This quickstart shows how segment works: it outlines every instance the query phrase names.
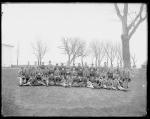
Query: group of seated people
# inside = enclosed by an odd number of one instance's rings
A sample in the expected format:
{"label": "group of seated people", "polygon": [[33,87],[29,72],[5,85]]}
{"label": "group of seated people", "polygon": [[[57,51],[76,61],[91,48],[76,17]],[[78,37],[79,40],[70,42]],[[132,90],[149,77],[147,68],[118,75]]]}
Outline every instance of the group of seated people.
{"label": "group of seated people", "polygon": [[100,88],[119,90],[124,90],[128,89],[128,82],[132,81],[131,80],[130,76],[130,72],[131,71],[118,68],[98,67],[97,68],[92,65],[90,68],[88,65],[86,65],[82,67],[79,62],[78,66],[74,66],[76,65],[74,63],[73,66],[64,66],[62,62],[61,66],[57,66],[59,65],[57,64],[54,66],[50,64],[51,65],[43,66],[45,65],[37,66],[33,66],[21,67],[19,71],[19,75],[18,76],[20,80],[20,86],[26,85],[31,86],[38,86],[42,85],[47,86],[54,86],[73,87],[84,87],[102,89]]}

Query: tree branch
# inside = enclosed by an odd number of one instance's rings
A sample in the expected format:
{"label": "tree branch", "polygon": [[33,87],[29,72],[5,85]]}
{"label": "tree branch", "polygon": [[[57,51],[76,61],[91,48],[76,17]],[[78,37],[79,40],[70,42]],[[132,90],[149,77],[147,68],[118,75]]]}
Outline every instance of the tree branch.
{"label": "tree branch", "polygon": [[135,18],[128,26],[128,30],[130,30],[134,25],[138,18],[142,16],[141,15],[143,10],[144,5],[142,4],[140,8],[140,10],[136,17]]}
{"label": "tree branch", "polygon": [[130,39],[137,29],[140,24],[148,17],[146,15],[144,18],[140,17],[140,19],[136,25],[135,25],[133,29],[129,34],[129,39]]}
{"label": "tree branch", "polygon": [[122,22],[122,16],[120,12],[119,7],[118,8],[117,3],[114,4],[116,11],[117,15],[121,20]]}

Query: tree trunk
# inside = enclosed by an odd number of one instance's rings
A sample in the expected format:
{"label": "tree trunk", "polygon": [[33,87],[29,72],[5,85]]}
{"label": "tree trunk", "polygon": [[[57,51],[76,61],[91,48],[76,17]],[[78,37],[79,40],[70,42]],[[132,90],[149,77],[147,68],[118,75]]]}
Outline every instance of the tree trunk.
{"label": "tree trunk", "polygon": [[122,67],[122,61],[120,61],[120,67]]}
{"label": "tree trunk", "polygon": [[68,56],[68,60],[67,65],[70,66],[70,56]]}
{"label": "tree trunk", "polygon": [[100,67],[101,63],[99,59],[98,62],[98,67]]}
{"label": "tree trunk", "polygon": [[73,59],[73,64],[75,64],[75,59]]}
{"label": "tree trunk", "polygon": [[83,68],[84,63],[83,62],[83,58],[81,58],[81,63]]}
{"label": "tree trunk", "polygon": [[41,58],[39,58],[39,65],[41,65]]}
{"label": "tree trunk", "polygon": [[110,60],[111,64],[111,68],[113,68],[113,62],[111,61]]}
{"label": "tree trunk", "polygon": [[98,57],[96,57],[95,63],[95,67],[98,67]]}
{"label": "tree trunk", "polygon": [[18,65],[18,56],[17,58],[17,67]]}
{"label": "tree trunk", "polygon": [[131,68],[130,55],[129,41],[129,39],[127,35],[123,35],[121,36],[122,42],[122,48],[123,60],[124,68]]}
{"label": "tree trunk", "polygon": [[39,59],[37,59],[38,60],[37,63],[39,67]]}
{"label": "tree trunk", "polygon": [[106,63],[108,68],[109,63],[108,60],[108,56],[107,58],[107,62]]}

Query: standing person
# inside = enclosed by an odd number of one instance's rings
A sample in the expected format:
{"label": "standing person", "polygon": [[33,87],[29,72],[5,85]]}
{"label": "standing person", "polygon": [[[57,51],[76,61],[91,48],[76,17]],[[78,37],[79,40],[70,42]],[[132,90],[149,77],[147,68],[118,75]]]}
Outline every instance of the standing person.
{"label": "standing person", "polygon": [[60,76],[60,72],[59,67],[54,67],[56,68],[54,72],[54,75],[55,85],[59,85],[60,79],[61,81]]}
{"label": "standing person", "polygon": [[101,71],[100,73],[100,68],[97,68],[95,72],[95,77],[96,77],[100,78],[101,74],[100,75]]}
{"label": "standing person", "polygon": [[79,77],[83,77],[83,69],[80,63],[78,63],[77,70],[78,75]]}
{"label": "standing person", "polygon": [[51,74],[54,74],[54,67],[51,63],[51,61],[49,61],[48,68],[49,72],[48,73],[49,77]]}
{"label": "standing person", "polygon": [[65,87],[71,87],[71,81],[72,83],[71,78],[71,69],[72,68],[68,67],[66,69],[66,74]]}
{"label": "standing person", "polygon": [[95,73],[96,69],[94,68],[94,64],[92,62],[92,66],[90,68],[90,76],[91,80],[94,80],[95,78]]}
{"label": "standing person", "polygon": [[45,67],[44,62],[42,62],[42,65],[38,66],[42,69],[46,68]]}
{"label": "standing person", "polygon": [[130,76],[130,70],[126,69],[124,69],[123,71],[123,75],[122,79],[123,77],[122,83],[122,87],[126,89],[128,88],[128,82],[131,81]]}
{"label": "standing person", "polygon": [[71,72],[72,85],[73,86],[77,86],[77,76],[78,74],[75,68],[76,67],[74,67]]}
{"label": "standing person", "polygon": [[54,70],[59,69],[61,68],[59,66],[57,62],[54,68]]}
{"label": "standing person", "polygon": [[26,83],[25,71],[24,67],[21,67],[18,72],[19,82],[20,87],[21,86]]}
{"label": "standing person", "polygon": [[88,80],[90,77],[90,73],[89,68],[86,62],[85,65],[83,69],[83,77],[86,77]]}
{"label": "standing person", "polygon": [[72,71],[74,67],[76,71],[76,67],[74,63],[73,62],[73,67],[72,65],[71,69]]}
{"label": "standing person", "polygon": [[[86,62],[84,67],[83,67],[83,78],[80,79],[85,79],[81,81],[81,84],[84,84],[84,85],[86,84],[86,87],[87,85],[89,86],[88,84],[89,84],[88,81],[90,81],[90,70]],[[84,84],[84,83],[86,83]],[[88,84],[87,83],[88,83]]]}
{"label": "standing person", "polygon": [[66,68],[62,62],[60,67],[61,77],[64,78],[65,78],[66,74]]}
{"label": "standing person", "polygon": [[54,67],[49,67],[48,82],[46,83],[51,86],[55,85],[54,72]]}
{"label": "standing person", "polygon": [[107,62],[104,62],[104,64],[103,71],[105,72],[109,71],[108,70]]}

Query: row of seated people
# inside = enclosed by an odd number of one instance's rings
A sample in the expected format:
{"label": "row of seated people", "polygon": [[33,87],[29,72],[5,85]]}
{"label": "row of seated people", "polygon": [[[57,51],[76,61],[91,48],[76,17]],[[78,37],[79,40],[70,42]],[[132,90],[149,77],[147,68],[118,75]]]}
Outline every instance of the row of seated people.
{"label": "row of seated people", "polygon": [[38,67],[29,67],[27,68],[21,68],[20,72],[19,73],[20,81],[20,85],[47,85],[45,86],[54,85],[59,85],[67,87],[75,86],[78,87],[104,88],[108,88],[110,87],[115,89],[118,87],[126,88],[127,90],[128,86],[128,82],[132,81],[131,80],[129,76],[129,72],[126,72],[122,70],[117,69],[113,70],[109,69],[110,70],[100,70],[93,67],[87,68],[65,67],[57,67],[53,68],[53,70],[48,67],[42,67],[44,68]]}

